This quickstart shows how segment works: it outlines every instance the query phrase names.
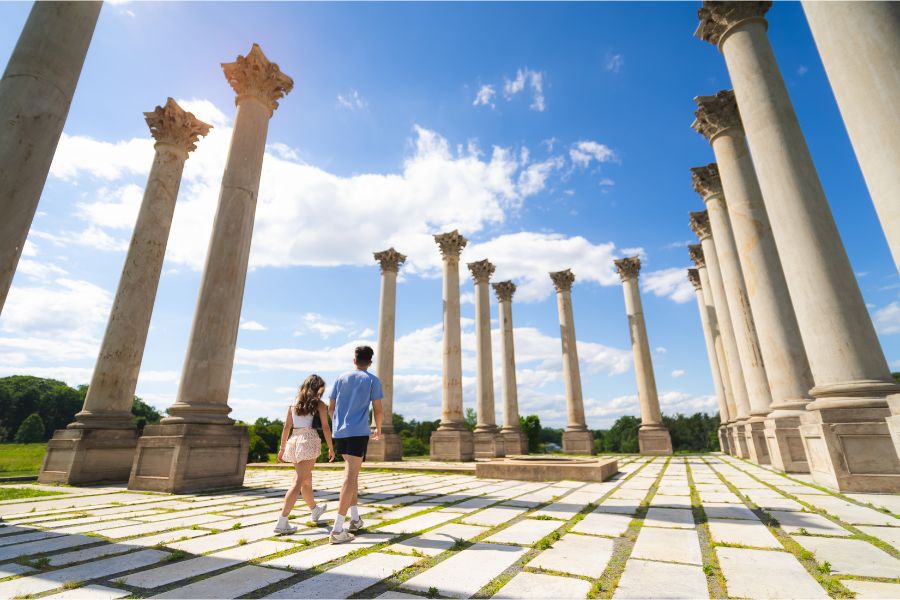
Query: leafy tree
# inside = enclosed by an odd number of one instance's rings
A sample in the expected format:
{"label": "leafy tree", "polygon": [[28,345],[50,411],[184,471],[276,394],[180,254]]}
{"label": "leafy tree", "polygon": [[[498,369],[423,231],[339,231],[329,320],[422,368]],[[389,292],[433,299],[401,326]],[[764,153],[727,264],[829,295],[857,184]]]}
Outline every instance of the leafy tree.
{"label": "leafy tree", "polygon": [[249,443],[248,462],[268,462],[269,447],[265,440],[256,433],[251,433]]}
{"label": "leafy tree", "polygon": [[428,455],[430,451],[430,446],[419,439],[408,434],[408,432],[403,432],[401,435],[402,448],[404,456],[419,456]]}
{"label": "leafy tree", "polygon": [[563,430],[562,428],[553,428],[541,427],[539,437],[539,443],[544,444],[551,443],[561,447]]}
{"label": "leafy tree", "polygon": [[17,431],[15,437],[15,442],[22,444],[44,442],[44,438],[45,430],[43,421],[38,413],[32,413],[22,422]]}
{"label": "leafy tree", "polygon": [[529,415],[527,416],[520,416],[520,427],[527,440],[529,452],[533,453],[538,451],[540,440],[541,425],[538,415]]}
{"label": "leafy tree", "polygon": [[466,428],[470,431],[474,431],[477,423],[477,416],[475,410],[471,408],[466,408],[465,413],[465,424]]}
{"label": "leafy tree", "polygon": [[161,419],[162,415],[154,407],[144,402],[139,396],[134,396],[132,411],[134,423],[139,432],[143,432],[145,425],[158,423]]}
{"label": "leafy tree", "polygon": [[632,416],[623,416],[618,419],[608,431],[603,433],[601,437],[602,451],[607,452],[612,452],[633,453],[639,450],[637,434],[641,423],[639,418]]}

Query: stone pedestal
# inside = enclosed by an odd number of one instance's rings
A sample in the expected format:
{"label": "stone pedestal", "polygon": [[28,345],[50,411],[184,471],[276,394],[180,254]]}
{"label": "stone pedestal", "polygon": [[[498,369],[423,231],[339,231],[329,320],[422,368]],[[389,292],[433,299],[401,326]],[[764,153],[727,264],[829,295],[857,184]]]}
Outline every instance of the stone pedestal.
{"label": "stone pedestal", "polygon": [[366,453],[366,461],[377,462],[386,462],[401,461],[403,455],[401,438],[395,431],[386,432],[383,428],[381,434],[381,439],[376,441],[370,439]]}
{"label": "stone pedestal", "polygon": [[473,434],[474,452],[474,458],[479,459],[486,459],[502,457],[506,456],[505,439],[496,426],[493,431],[489,430],[481,431],[476,430]]}
{"label": "stone pedestal", "polygon": [[594,454],[593,434],[589,431],[564,431],[562,435],[562,440],[563,452],[567,454]]}
{"label": "stone pedestal", "polygon": [[529,454],[528,441],[524,433],[515,430],[511,431],[506,431],[504,427],[501,431],[504,441],[505,451],[507,456],[520,455],[525,455]]}
{"label": "stone pedestal", "polygon": [[249,445],[249,436],[246,426],[184,423],[172,424],[148,425],[139,441],[134,457],[128,488],[134,490],[154,491],[172,493],[185,493],[216,488],[242,486],[247,461]]}
{"label": "stone pedestal", "polygon": [[783,471],[794,473],[809,473],[809,467],[799,429],[800,421],[800,416],[774,417],[770,416],[766,419],[765,428],[765,434],[772,466]]}
{"label": "stone pedestal", "polygon": [[448,428],[435,430],[430,436],[430,459],[437,461],[451,461],[455,462],[470,461],[474,459],[474,444],[473,433],[463,427],[459,429]]}
{"label": "stone pedestal", "polygon": [[724,426],[720,426],[717,433],[721,451],[729,455],[733,454],[728,436],[727,428]]}
{"label": "stone pedestal", "polygon": [[39,483],[62,483],[70,485],[79,485],[128,481],[138,441],[137,431],[133,429],[62,429],[56,431],[48,444],[38,479]]}
{"label": "stone pedestal", "polygon": [[666,456],[674,454],[669,431],[663,427],[652,427],[642,426],[638,433],[638,437],[640,454]]}
{"label": "stone pedestal", "polygon": [[744,434],[744,425],[741,423],[734,423],[729,426],[729,429],[731,443],[735,456],[746,459],[750,457],[749,451],[746,438]]}
{"label": "stone pedestal", "polygon": [[888,403],[891,414],[886,420],[897,454],[900,456],[900,394],[895,394],[887,398]]}
{"label": "stone pedestal", "polygon": [[761,417],[750,417],[743,428],[750,460],[761,465],[766,465],[771,463],[765,431],[765,418]]}

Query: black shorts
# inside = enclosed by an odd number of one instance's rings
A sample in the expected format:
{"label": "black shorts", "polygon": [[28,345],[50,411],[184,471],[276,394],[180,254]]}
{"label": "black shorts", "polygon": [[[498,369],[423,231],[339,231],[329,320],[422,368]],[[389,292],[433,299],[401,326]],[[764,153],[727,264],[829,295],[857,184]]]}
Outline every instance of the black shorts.
{"label": "black shorts", "polygon": [[347,455],[359,457],[365,459],[368,444],[369,440],[369,436],[350,436],[352,437],[334,438],[334,443],[335,453],[339,455]]}

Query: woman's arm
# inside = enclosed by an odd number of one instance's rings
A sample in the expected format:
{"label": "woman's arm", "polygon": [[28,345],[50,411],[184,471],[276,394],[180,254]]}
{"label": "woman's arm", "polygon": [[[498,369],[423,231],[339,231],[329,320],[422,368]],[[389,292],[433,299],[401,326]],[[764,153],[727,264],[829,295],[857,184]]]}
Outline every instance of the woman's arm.
{"label": "woman's arm", "polygon": [[278,454],[278,461],[282,463],[284,449],[292,428],[293,419],[292,418],[292,407],[289,407],[284,423]]}
{"label": "woman's arm", "polygon": [[329,450],[329,462],[333,461],[335,457],[332,437],[328,417],[328,412],[325,403],[320,400],[318,407],[319,414],[326,443]]}

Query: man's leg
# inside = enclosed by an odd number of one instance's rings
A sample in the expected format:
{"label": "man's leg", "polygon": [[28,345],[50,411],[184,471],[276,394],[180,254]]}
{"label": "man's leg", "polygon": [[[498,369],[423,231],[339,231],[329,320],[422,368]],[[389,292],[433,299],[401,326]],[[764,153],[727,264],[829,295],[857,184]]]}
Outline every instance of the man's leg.
{"label": "man's leg", "polygon": [[334,531],[338,532],[343,529],[343,522],[350,506],[355,504],[357,493],[357,481],[362,462],[362,457],[343,454],[342,456],[345,463],[345,478],[341,489],[339,501],[338,514],[335,520]]}

